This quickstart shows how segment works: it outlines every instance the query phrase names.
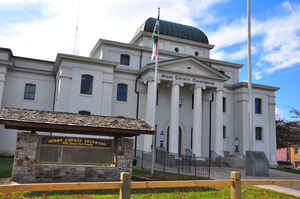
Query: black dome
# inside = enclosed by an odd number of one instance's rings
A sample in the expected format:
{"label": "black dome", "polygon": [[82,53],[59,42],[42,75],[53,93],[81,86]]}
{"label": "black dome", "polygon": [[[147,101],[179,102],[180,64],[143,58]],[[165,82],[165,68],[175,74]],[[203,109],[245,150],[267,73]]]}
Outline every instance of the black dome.
{"label": "black dome", "polygon": [[[207,37],[204,32],[203,32],[199,29],[194,27],[176,23],[163,20],[160,20],[160,34],[179,38],[193,41],[202,43],[209,44],[208,38]],[[149,32],[153,32],[156,21],[156,19],[154,18],[148,18],[145,22],[143,26],[142,31]]]}

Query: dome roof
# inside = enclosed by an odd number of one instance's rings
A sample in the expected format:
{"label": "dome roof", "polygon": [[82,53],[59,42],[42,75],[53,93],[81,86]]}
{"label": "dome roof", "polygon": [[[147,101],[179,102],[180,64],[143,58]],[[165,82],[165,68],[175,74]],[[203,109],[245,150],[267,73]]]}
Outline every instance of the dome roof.
{"label": "dome roof", "polygon": [[[209,44],[209,42],[207,37],[204,32],[203,32],[199,29],[194,27],[176,23],[163,20],[160,20],[160,34],[179,38],[193,41],[202,43]],[[145,22],[142,27],[142,31],[148,32],[152,33],[156,22],[156,18],[148,18]]]}

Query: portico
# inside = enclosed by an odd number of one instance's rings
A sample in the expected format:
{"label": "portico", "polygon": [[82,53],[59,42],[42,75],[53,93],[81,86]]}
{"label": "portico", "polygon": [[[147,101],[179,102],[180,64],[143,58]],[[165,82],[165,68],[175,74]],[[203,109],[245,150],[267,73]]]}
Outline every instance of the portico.
{"label": "portico", "polygon": [[[204,93],[206,97],[210,93],[214,93],[214,107],[213,117],[215,128],[213,133],[215,142],[212,148],[219,156],[223,156],[224,152],[223,147],[223,113],[222,109],[223,89],[223,85],[226,80],[226,75],[204,65],[193,58],[192,58],[187,60],[177,60],[176,62],[166,64],[165,62],[159,64],[159,72],[158,97],[156,109],[156,119],[152,118],[153,113],[154,93],[154,83],[153,79],[154,75],[152,68],[150,68],[142,74],[141,80],[147,88],[146,101],[145,119],[149,124],[157,126],[157,133],[156,146],[163,148],[169,152],[180,155],[186,153],[186,150],[190,150],[195,156],[200,158],[205,156],[203,149],[203,142],[209,142],[203,134],[208,134],[208,131],[204,130],[203,117],[208,117],[209,112],[203,112],[204,102]],[[152,139],[150,135],[144,138],[144,145],[143,150],[147,151],[151,151]],[[176,74],[176,69],[178,69],[178,64],[182,65],[179,69],[186,68],[187,72],[182,75]],[[161,110],[159,106],[163,98],[166,98],[164,106],[168,106],[168,110]],[[186,121],[187,117],[191,118],[192,115],[192,121]],[[206,77],[200,76],[201,72],[206,74]],[[197,75],[194,74],[197,69]]]}

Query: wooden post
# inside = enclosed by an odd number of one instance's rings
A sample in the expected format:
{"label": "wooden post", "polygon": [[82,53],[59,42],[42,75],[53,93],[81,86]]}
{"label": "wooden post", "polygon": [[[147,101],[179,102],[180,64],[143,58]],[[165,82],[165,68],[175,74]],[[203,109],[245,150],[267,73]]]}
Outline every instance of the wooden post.
{"label": "wooden post", "polygon": [[231,172],[231,178],[233,182],[231,186],[231,199],[240,199],[242,198],[241,193],[241,173],[236,171],[232,171],[234,172]]}
{"label": "wooden post", "polygon": [[131,177],[130,173],[126,172],[121,172],[120,179],[122,183],[122,185],[120,191],[120,195],[119,199],[130,199],[130,191]]}

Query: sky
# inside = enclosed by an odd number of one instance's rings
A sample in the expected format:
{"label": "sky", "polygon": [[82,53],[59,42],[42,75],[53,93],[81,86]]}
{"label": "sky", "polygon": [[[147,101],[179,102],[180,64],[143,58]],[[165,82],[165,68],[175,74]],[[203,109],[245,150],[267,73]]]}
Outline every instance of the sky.
{"label": "sky", "polygon": [[[244,65],[240,72],[240,81],[248,81],[247,64],[247,0],[100,0],[0,0],[0,46],[10,48],[14,55],[54,61],[57,53],[68,53],[72,55],[75,43],[79,52],[79,55],[87,56],[99,38],[125,42],[129,42],[137,29],[147,18],[157,16],[157,7],[161,7],[161,19],[198,27],[208,36],[209,43],[215,45],[210,58],[237,63]],[[292,119],[288,111],[292,108],[300,109],[300,0],[251,0],[252,30],[252,72],[254,83],[270,85],[281,88],[276,94],[276,117],[290,120]],[[75,41],[75,34],[76,24],[79,24],[77,44]]]}

